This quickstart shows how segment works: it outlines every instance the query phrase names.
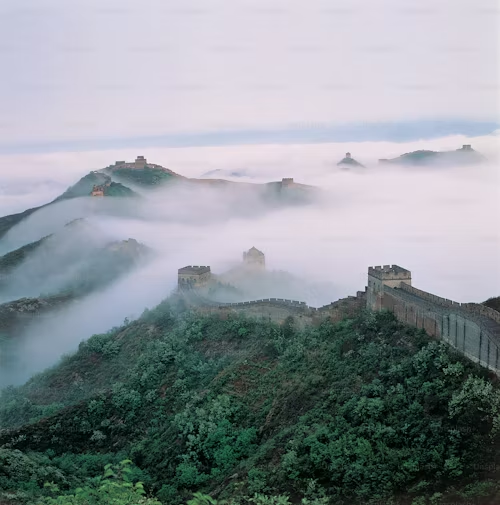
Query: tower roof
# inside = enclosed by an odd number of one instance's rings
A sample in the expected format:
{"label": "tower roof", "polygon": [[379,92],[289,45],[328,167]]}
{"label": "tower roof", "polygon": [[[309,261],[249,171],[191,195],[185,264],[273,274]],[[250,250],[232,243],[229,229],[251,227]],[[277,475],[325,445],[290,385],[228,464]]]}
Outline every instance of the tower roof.
{"label": "tower roof", "polygon": [[204,273],[210,272],[210,266],[188,266],[178,269],[178,274],[193,274],[200,275]]}
{"label": "tower roof", "polygon": [[246,254],[248,255],[255,256],[264,256],[264,253],[260,251],[254,247],[252,246]]}

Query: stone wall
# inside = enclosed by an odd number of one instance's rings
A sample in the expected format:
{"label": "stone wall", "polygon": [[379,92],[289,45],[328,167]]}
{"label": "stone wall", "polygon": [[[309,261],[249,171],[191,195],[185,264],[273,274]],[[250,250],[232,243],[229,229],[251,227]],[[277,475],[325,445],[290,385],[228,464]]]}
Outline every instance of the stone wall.
{"label": "stone wall", "polygon": [[299,326],[303,326],[311,324],[317,324],[323,320],[328,319],[334,322],[356,315],[366,307],[366,291],[359,291],[356,296],[350,296],[331,303],[322,307],[317,308],[309,306],[304,302],[286,299],[271,298],[235,303],[224,303],[216,302],[204,297],[198,292],[180,292],[190,307],[206,313],[218,313],[224,316],[231,312],[242,313],[251,317],[261,318],[281,323],[287,318],[292,316]]}
{"label": "stone wall", "polygon": [[418,328],[422,328],[430,335],[443,340],[472,360],[500,374],[500,333],[499,314],[495,311],[485,310],[478,304],[462,304],[436,296],[405,284],[401,284],[399,288],[384,286],[379,309],[391,310],[399,321]]}

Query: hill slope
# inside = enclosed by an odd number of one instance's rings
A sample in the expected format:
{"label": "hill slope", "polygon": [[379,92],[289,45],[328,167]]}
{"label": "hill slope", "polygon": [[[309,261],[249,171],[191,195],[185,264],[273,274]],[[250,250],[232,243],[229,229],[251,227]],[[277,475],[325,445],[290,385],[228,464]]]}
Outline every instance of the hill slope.
{"label": "hill slope", "polygon": [[[30,270],[29,282],[33,281],[36,285],[36,289],[41,290],[50,285],[49,292],[40,293],[35,297],[31,296],[9,301],[0,305],[0,335],[4,338],[12,338],[18,336],[25,327],[36,322],[36,317],[40,316],[61,306],[109,285],[147,259],[151,251],[145,246],[132,239],[122,241],[109,243],[102,247],[82,251],[82,257],[61,258],[52,265],[38,261],[40,267],[43,271]],[[19,274],[13,269],[12,276],[6,275],[2,281],[0,287],[4,294],[9,292],[9,283],[14,284],[16,290],[20,278],[24,276],[22,267]],[[49,243],[49,249],[46,253],[52,255],[58,255],[57,246],[55,250]],[[26,248],[41,247],[40,243],[35,243],[22,249],[27,257]],[[61,276],[61,282],[51,283],[51,278],[57,275]],[[52,235],[38,242],[48,243]],[[10,253],[0,259],[0,265],[5,258],[14,254]],[[50,270],[53,266],[58,266],[56,273]],[[14,251],[16,260],[19,256],[18,251]]]}
{"label": "hill slope", "polygon": [[41,206],[30,209],[16,214],[0,217],[0,239],[13,227],[28,217],[36,211],[58,202],[75,198],[90,196],[94,186],[103,186],[104,192],[104,196],[117,197],[137,197],[139,195],[127,187],[120,183],[112,181],[108,175],[93,171],[83,177],[75,184],[69,188],[61,195],[51,202]]}
{"label": "hill slope", "polygon": [[483,304],[499,312],[500,312],[500,297],[492,297],[485,301]]}
{"label": "hill slope", "polygon": [[[81,343],[78,353],[19,388],[4,391],[0,408],[0,424],[11,429],[0,433],[0,447],[11,454],[18,450],[38,459],[41,474],[58,475],[64,493],[101,473],[96,467],[128,454],[141,470],[148,489],[165,504],[177,504],[194,490],[203,490],[219,498],[234,498],[261,493],[317,499],[327,495],[335,504],[388,502],[390,497],[408,505],[417,496],[432,496],[436,504],[474,497],[474,503],[496,503],[498,487],[484,468],[494,469],[499,436],[495,419],[500,402],[498,388],[490,382],[485,371],[419,331],[399,324],[389,313],[365,314],[354,320],[297,331],[291,319],[281,326],[237,316],[226,319],[184,312],[174,297],[135,321]],[[40,492],[15,467],[6,466],[0,486],[9,491],[28,490],[32,495]]]}
{"label": "hill slope", "polygon": [[454,166],[472,165],[484,162],[487,159],[469,146],[465,144],[462,148],[452,151],[447,151],[439,152],[427,150],[420,150],[405,154],[393,159],[380,159],[378,163],[387,164],[397,164],[415,166],[430,166],[434,165],[441,166]]}

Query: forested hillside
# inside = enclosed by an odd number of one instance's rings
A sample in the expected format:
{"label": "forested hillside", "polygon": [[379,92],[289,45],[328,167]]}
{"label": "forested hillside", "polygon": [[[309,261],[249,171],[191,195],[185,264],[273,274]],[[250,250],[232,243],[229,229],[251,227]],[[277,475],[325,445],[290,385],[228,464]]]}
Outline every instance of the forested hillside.
{"label": "forested hillside", "polygon": [[[448,346],[429,339],[422,331],[404,327],[388,313],[371,314],[334,324],[328,322],[299,331],[290,318],[283,326],[236,316],[225,319],[184,311],[181,301],[171,298],[134,321],[83,342],[76,354],[17,389],[10,388],[2,392],[0,414],[0,490],[15,503],[111,503],[110,485],[118,503],[138,503],[140,487],[131,489],[132,483],[143,482],[145,493],[165,504],[184,504],[196,491],[230,503],[295,503],[336,504],[401,503],[419,505],[427,503],[500,503],[496,453],[500,435],[500,392],[485,370],[453,353]],[[128,458],[134,463],[119,464]],[[197,503],[210,503],[199,497]]]}

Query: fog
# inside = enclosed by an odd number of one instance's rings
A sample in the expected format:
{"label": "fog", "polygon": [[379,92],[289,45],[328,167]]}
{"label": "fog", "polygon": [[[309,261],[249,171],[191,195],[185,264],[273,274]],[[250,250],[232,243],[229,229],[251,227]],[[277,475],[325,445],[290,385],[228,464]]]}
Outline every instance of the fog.
{"label": "fog", "polygon": [[[267,270],[288,272],[293,278],[260,285],[262,295],[254,285],[247,296],[264,297],[270,293],[320,306],[365,288],[368,265],[397,264],[411,270],[414,286],[458,302],[481,301],[500,294],[500,187],[498,163],[498,135],[475,138],[449,137],[426,142],[293,145],[267,145],[174,149],[149,149],[143,153],[148,159],[189,177],[198,177],[210,170],[245,171],[245,177],[227,177],[236,181],[259,183],[293,177],[295,181],[320,187],[323,191],[312,204],[283,206],[264,203],[259,192],[244,187],[210,188],[204,185],[142,192],[144,199],[75,199],[44,208],[10,230],[0,241],[1,254],[51,233],[60,233],[67,221],[84,216],[89,224],[81,237],[103,237],[107,240],[121,240],[132,237],[152,248],[158,254],[150,264],[134,271],[111,286],[53,314],[45,316],[4,349],[0,385],[25,381],[31,374],[55,363],[62,354],[74,351],[83,339],[121,324],[125,317],[137,318],[146,307],[152,308],[175,289],[177,268],[187,265],[210,265],[214,274],[222,274],[239,263],[243,251],[253,246],[265,252]],[[4,191],[14,199],[20,190],[19,182],[27,178],[34,189],[37,182],[47,181],[49,200],[61,194],[59,175],[69,186],[90,170],[108,165],[116,159],[133,159],[138,152],[107,152],[50,154],[51,164],[42,155],[9,157],[20,169],[8,179]],[[437,168],[423,168],[377,165],[377,158],[389,158],[418,149],[454,150],[467,142],[490,160],[482,166]],[[3,215],[43,203],[35,189],[30,194],[25,187],[21,204],[1,201],[0,211]],[[31,276],[44,266],[40,250],[18,270]],[[335,165],[348,151],[367,168],[341,170]],[[45,167],[42,171],[29,170],[34,157]],[[66,248],[78,260],[77,242]],[[50,260],[57,264],[62,248]],[[36,292],[39,286],[29,286]]]}

